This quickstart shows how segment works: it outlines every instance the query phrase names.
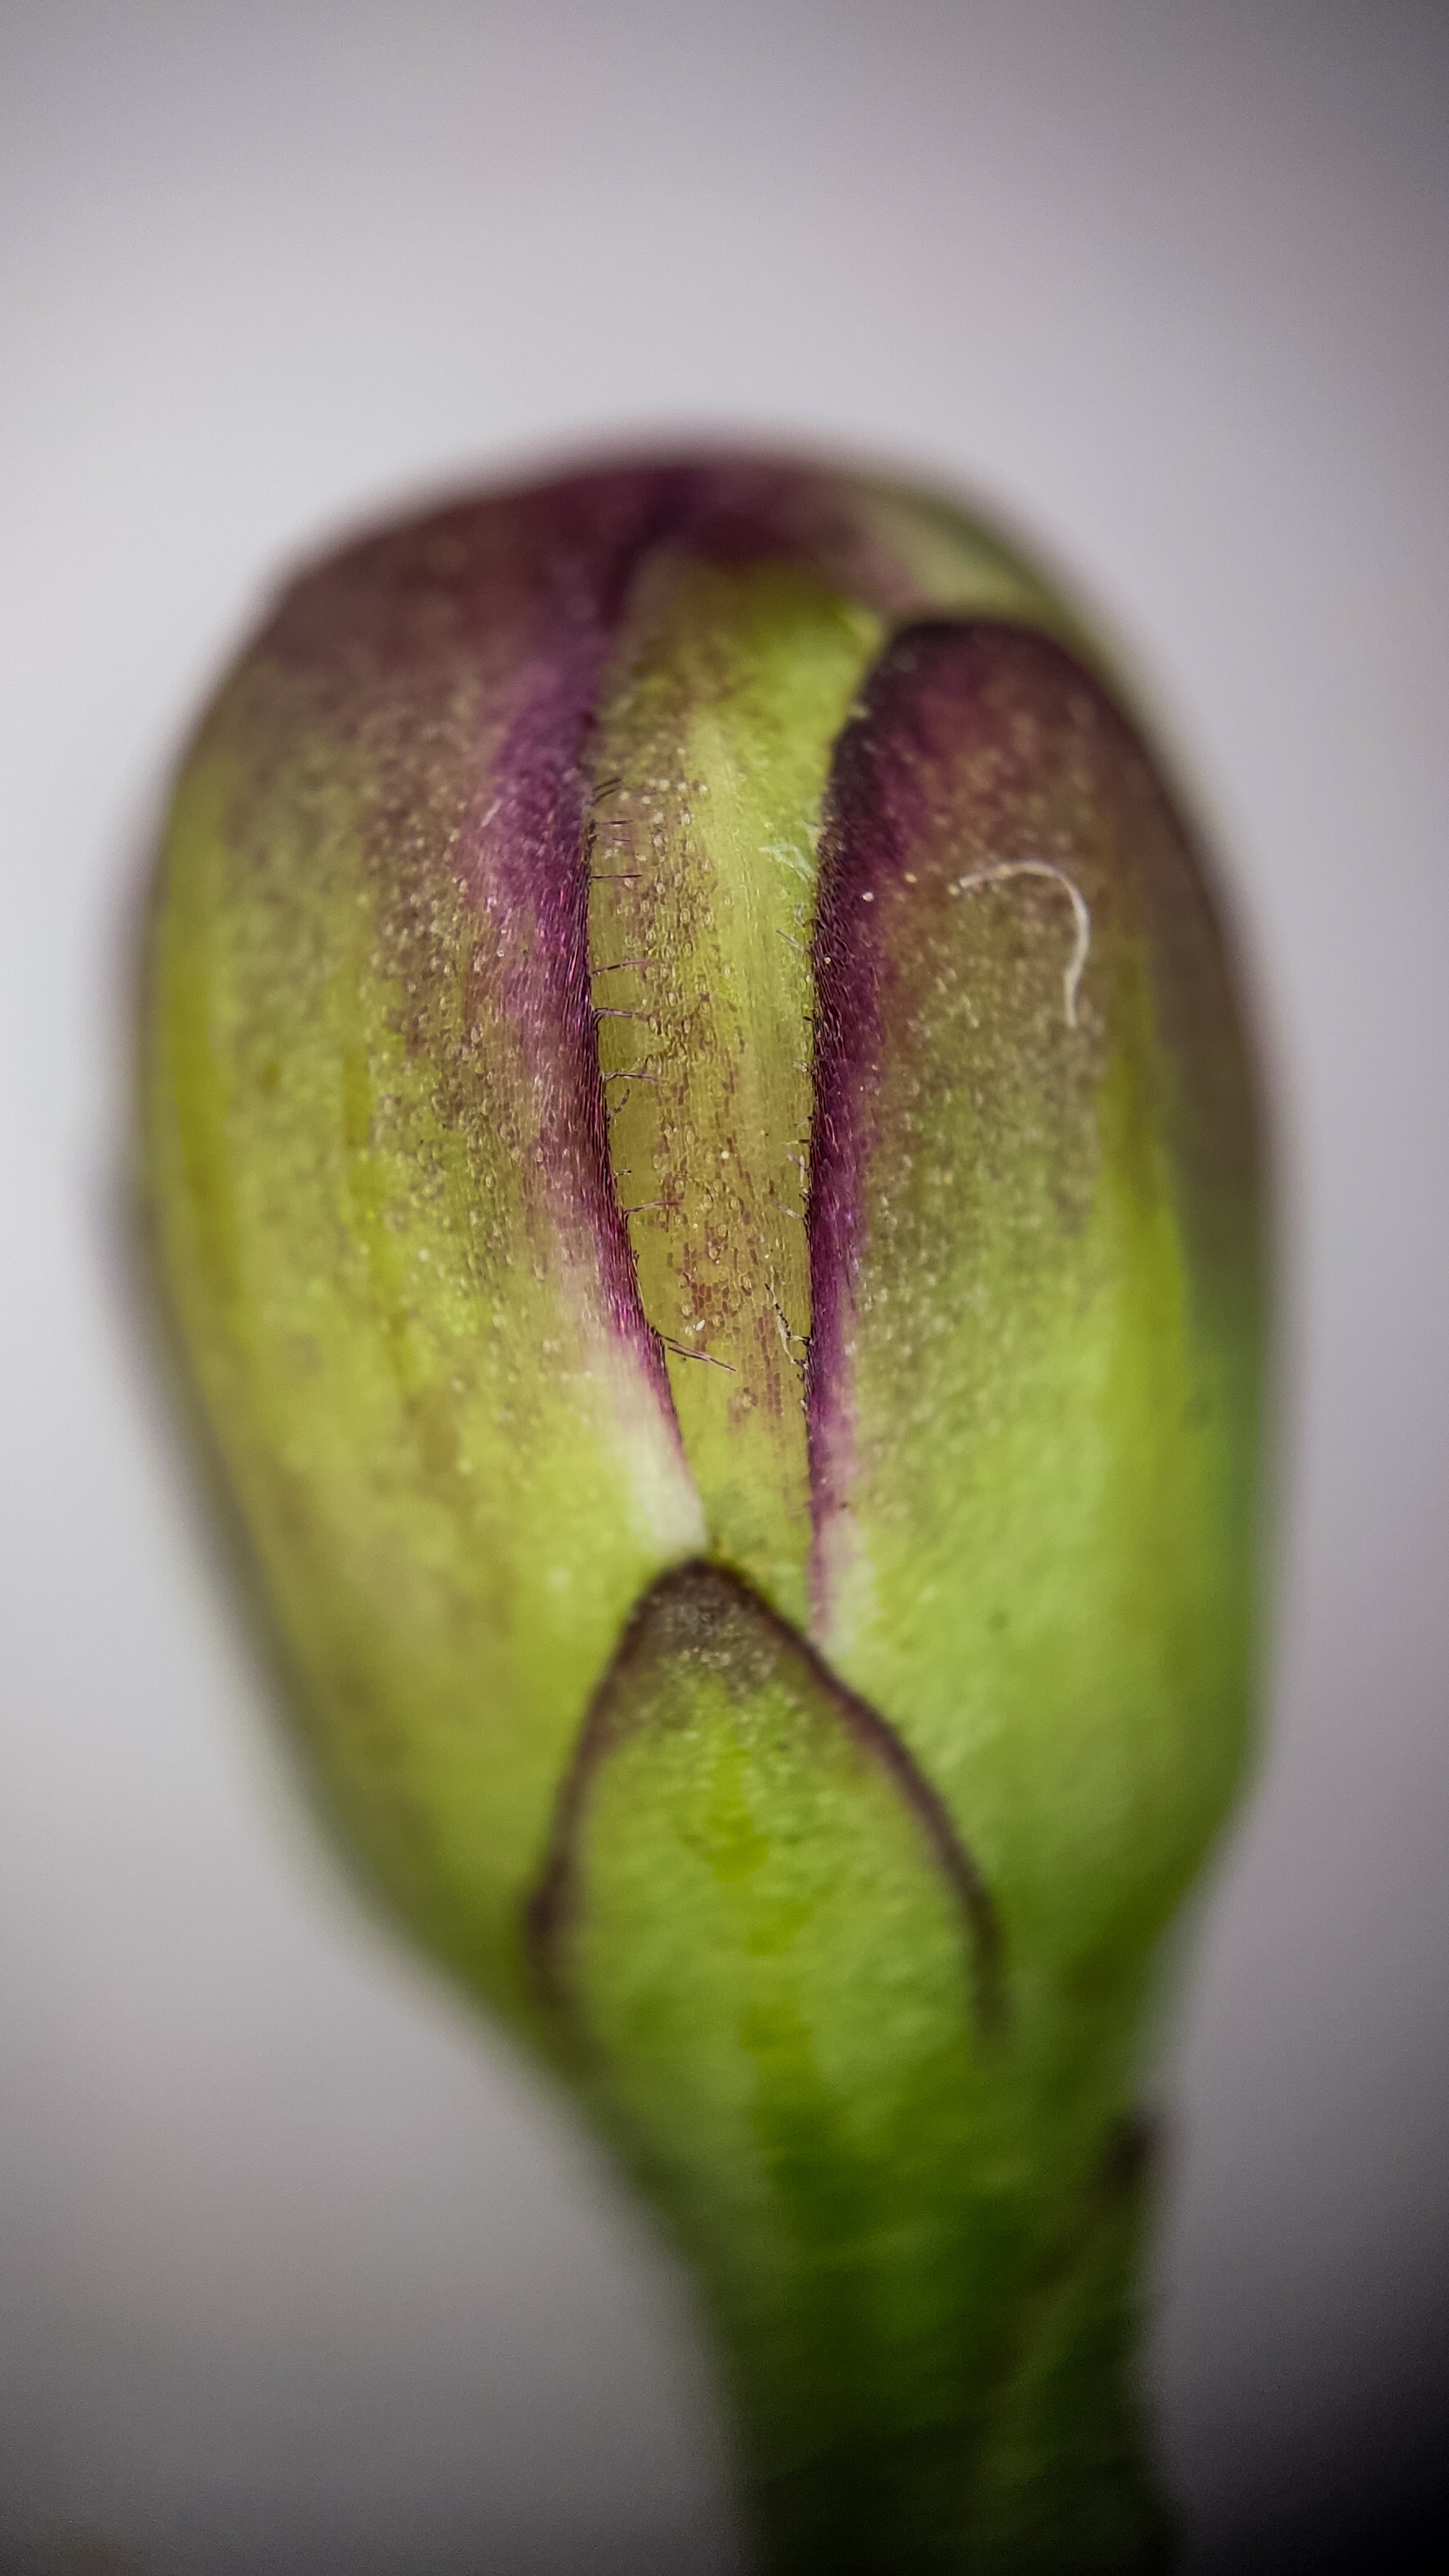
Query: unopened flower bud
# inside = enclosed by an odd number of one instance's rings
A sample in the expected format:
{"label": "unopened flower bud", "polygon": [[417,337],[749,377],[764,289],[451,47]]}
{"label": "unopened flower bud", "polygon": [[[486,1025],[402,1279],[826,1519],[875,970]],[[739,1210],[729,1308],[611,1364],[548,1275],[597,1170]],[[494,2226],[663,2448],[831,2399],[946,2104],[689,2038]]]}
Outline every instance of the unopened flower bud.
{"label": "unopened flower bud", "polygon": [[1192,840],[1092,646],[1029,568],[942,505],[851,476],[714,457],[606,471],[465,503],[362,540],[297,581],[206,717],[180,783],[155,906],[147,1005],[147,1175],[165,1291],[274,1616],[314,1769],[346,1840],[434,1952],[572,2077],[700,2270],[772,2559],[783,2569],[1109,2569],[1149,2563],[1158,2526],[1129,2430],[1138,2030],[1158,1939],[1226,1808],[1245,1730],[1258,1289],[1254,1111],[1231,975]]}

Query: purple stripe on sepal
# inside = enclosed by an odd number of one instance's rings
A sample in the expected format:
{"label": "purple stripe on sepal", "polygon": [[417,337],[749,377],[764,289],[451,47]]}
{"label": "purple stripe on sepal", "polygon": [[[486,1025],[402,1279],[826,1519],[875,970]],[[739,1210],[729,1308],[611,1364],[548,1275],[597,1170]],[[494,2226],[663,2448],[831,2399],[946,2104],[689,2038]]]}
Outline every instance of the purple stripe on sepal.
{"label": "purple stripe on sepal", "polygon": [[[873,533],[852,482],[769,459],[703,455],[625,466],[442,509],[344,548],[291,588],[262,642],[264,656],[296,674],[320,730],[362,752],[374,789],[372,837],[378,874],[413,873],[422,904],[432,870],[444,867],[489,926],[474,969],[477,1044],[499,1013],[520,1038],[535,1096],[539,1201],[565,1240],[596,1244],[607,1311],[668,1402],[664,1354],[644,1315],[629,1237],[610,1170],[588,959],[590,747],[594,710],[636,578],[660,548],[721,561],[794,561],[889,614],[902,601],[902,572]],[[809,1409],[817,1520],[834,1507],[848,1444],[838,1343],[854,1261],[865,1072],[876,1038],[880,961],[863,894],[870,869],[895,869],[921,818],[902,744],[924,718],[918,664],[969,631],[956,623],[905,630],[872,676],[865,713],[841,736],[828,806],[817,931],[816,1129],[811,1197],[813,1328]]]}
{"label": "purple stripe on sepal", "polygon": [[861,506],[871,488],[772,458],[709,453],[630,464],[447,506],[353,542],[306,573],[284,597],[264,639],[271,656],[341,678],[359,667],[434,667],[447,658],[493,659],[501,625],[526,624],[541,606],[610,634],[617,628],[634,575],[655,548],[676,548],[716,562],[791,561],[886,615],[901,614],[918,594],[908,571],[872,529]]}
{"label": "purple stripe on sepal", "polygon": [[598,1245],[611,1317],[618,1332],[641,1348],[661,1400],[672,1410],[663,1345],[644,1315],[631,1243],[609,1162],[588,947],[590,801],[589,737],[608,658],[638,570],[658,547],[672,547],[717,560],[810,555],[830,536],[838,543],[846,513],[821,484],[765,464],[672,465],[558,485],[520,505],[522,549],[534,573],[528,654],[504,685],[510,712],[502,744],[490,762],[462,873],[476,904],[493,916],[501,950],[503,1008],[521,1039],[539,1107],[539,1147],[550,1209],[562,1230],[586,1218]]}
{"label": "purple stripe on sepal", "polygon": [[583,1256],[592,1236],[612,1324],[640,1352],[661,1399],[672,1413],[663,1351],[643,1312],[628,1234],[610,1171],[588,960],[590,736],[603,677],[637,574],[658,548],[721,561],[792,560],[826,572],[847,592],[883,600],[900,592],[900,573],[862,523],[850,483],[770,459],[704,455],[626,465],[434,511],[335,553],[288,591],[262,643],[266,658],[296,674],[320,729],[364,754],[374,791],[372,839],[379,875],[413,874],[421,904],[433,869],[444,865],[488,928],[474,961],[470,1019],[481,1043],[499,1011],[518,1036],[533,1088],[540,1200],[554,1229]]}
{"label": "purple stripe on sepal", "polygon": [[609,1318],[620,1337],[637,1348],[665,1412],[674,1412],[663,1347],[644,1314],[630,1240],[610,1166],[588,948],[589,785],[584,756],[609,636],[601,624],[559,629],[513,684],[511,720],[479,794],[482,805],[460,872],[477,906],[493,923],[505,1016],[519,1041],[536,1108],[539,1179],[546,1204],[562,1241],[593,1236]]}
{"label": "purple stripe on sepal", "polygon": [[[986,619],[924,622],[899,632],[878,663],[836,748],[822,832],[815,936],[815,1111],[809,1203],[812,1327],[807,1399],[815,1541],[812,1592],[823,1623],[840,1551],[850,1546],[849,1497],[858,1467],[852,1350],[874,1156],[895,1178],[918,1112],[890,1139],[877,1133],[884,1075],[902,1070],[920,998],[936,975],[969,959],[977,937],[969,910],[939,903],[1006,880],[1057,879],[1062,904],[1062,1017],[1084,1083],[1101,1081],[1111,1049],[1137,1043],[1111,1021],[1122,956],[1135,944],[1146,958],[1155,1043],[1173,1072],[1159,1106],[1159,1127],[1198,1305],[1217,1294],[1238,1298],[1254,1264],[1255,1117],[1230,969],[1198,856],[1144,745],[1093,675],[1055,639],[1028,627]],[[1030,1024],[1003,1020],[995,1032],[1024,1080],[1059,1090],[1055,1114],[1068,1118],[1069,1079],[1055,1041],[1045,1056]],[[920,1117],[960,1069],[919,1059]],[[1085,967],[1089,1011],[1079,1029],[1077,1001]]]}
{"label": "purple stripe on sepal", "polygon": [[882,655],[836,748],[822,829],[812,962],[815,982],[814,1113],[807,1212],[810,1245],[811,1329],[806,1395],[816,1553],[813,1584],[817,1614],[823,1613],[826,1576],[819,1543],[845,1505],[854,1456],[854,1426],[849,1393],[849,1347],[861,1250],[862,1191],[872,1136],[871,1101],[889,1009],[889,967],[880,894],[903,874],[924,821],[922,790],[914,769],[927,746],[921,735],[940,652],[963,631],[954,626],[909,628]]}

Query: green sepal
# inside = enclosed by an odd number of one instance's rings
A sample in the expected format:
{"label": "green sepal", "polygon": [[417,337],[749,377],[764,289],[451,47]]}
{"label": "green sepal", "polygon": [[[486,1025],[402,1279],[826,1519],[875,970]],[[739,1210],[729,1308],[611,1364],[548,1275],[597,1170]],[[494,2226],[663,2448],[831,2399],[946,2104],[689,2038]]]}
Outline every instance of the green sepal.
{"label": "green sepal", "polygon": [[[643,1600],[597,1697],[561,1798],[549,1860],[532,1904],[535,1971],[562,2057],[693,2264],[714,2317],[771,2564],[794,2570],[1015,2570],[1047,2511],[1040,2486],[1065,2405],[1096,2431],[1070,2482],[1095,2531],[1154,2533],[1122,2334],[1131,2247],[1120,2223],[1134,1978],[1087,2010],[1064,2054],[1061,2020],[1002,2002],[992,1911],[923,1780],[891,1734],[739,1580],[701,1563],[666,1575]],[[1056,2560],[1062,2570],[1104,2565],[1093,2543]]]}
{"label": "green sepal", "polygon": [[823,1000],[813,1441],[820,1500],[815,1639],[835,1670],[890,1717],[961,1821],[1000,1904],[1018,1981],[1066,1979],[1086,1991],[1147,1951],[1216,1827],[1241,1758],[1249,1671],[1260,1253],[1250,1086],[1222,943],[1179,822],[1134,737],[1083,667],[1046,638],[980,623],[912,629],[885,655],[837,756],[822,864],[818,949]]}
{"label": "green sepal", "polygon": [[[379,864],[368,758],[320,728],[303,685],[264,664],[246,673],[211,722],[178,790],[158,896],[147,1095],[151,1205],[170,1297],[252,1546],[321,1783],[347,1834],[432,1946],[502,2003],[522,1998],[519,1912],[583,1707],[641,1589],[703,1538],[697,1499],[645,1349],[616,1331],[588,1225],[562,1226],[544,1188],[540,1093],[499,996],[500,958],[449,867],[451,815],[443,815],[408,870]],[[266,763],[242,760],[264,699]]]}

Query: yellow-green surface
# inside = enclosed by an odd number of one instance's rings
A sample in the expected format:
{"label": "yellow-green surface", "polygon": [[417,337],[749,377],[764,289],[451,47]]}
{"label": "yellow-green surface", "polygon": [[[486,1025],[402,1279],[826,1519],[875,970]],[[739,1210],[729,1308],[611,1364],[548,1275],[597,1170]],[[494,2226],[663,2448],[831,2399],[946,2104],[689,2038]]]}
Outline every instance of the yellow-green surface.
{"label": "yellow-green surface", "polygon": [[673,1401],[714,1544],[787,1617],[806,1619],[811,1528],[803,1381],[811,1309],[803,1200],[810,1139],[810,951],[818,829],[831,748],[881,639],[881,621],[788,569],[682,566],[665,558],[642,583],[599,719],[597,829],[590,902],[590,949],[601,1006],[600,1059],[610,1095],[612,1159],[627,1209],[645,1312],[665,1338]]}
{"label": "yellow-green surface", "polygon": [[[994,539],[892,488],[713,466],[589,482],[462,508],[339,557],[300,584],[210,711],[180,785],[155,901],[145,1029],[147,1182],[164,1291],[263,1585],[317,1782],[351,1848],[425,1941],[570,2078],[699,2271],[765,2548],[780,2570],[1104,2569],[1156,2563],[1162,2529],[1140,2469],[1131,2370],[1138,2026],[1157,1938],[1224,1810],[1244,1740],[1257,1254],[1246,1074],[1218,936],[1172,812],[1086,672],[1010,639],[1072,625]],[[826,1320],[811,1305],[826,1174],[850,1205]],[[958,632],[974,615],[987,685],[952,732]]]}

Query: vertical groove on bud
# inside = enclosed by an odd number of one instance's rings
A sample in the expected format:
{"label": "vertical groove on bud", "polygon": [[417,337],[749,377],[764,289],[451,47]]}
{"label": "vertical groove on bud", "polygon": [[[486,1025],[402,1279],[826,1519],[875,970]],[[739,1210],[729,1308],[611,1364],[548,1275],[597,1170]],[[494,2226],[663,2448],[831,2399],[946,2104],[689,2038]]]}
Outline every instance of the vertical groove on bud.
{"label": "vertical groove on bud", "polygon": [[810,1321],[804,1188],[811,1096],[808,1038],[816,831],[831,749],[879,633],[876,621],[781,562],[721,561],[659,548],[638,575],[601,702],[592,756],[598,781],[591,867],[590,949],[616,1190],[627,1215],[643,1310],[662,1340],[685,1447],[715,1549],[790,1618],[804,1618],[811,1523],[802,1375]]}
{"label": "vertical groove on bud", "polygon": [[[645,1315],[636,1268],[610,1165],[589,965],[584,746],[608,639],[597,629],[565,644],[555,636],[550,652],[524,674],[524,699],[485,775],[461,856],[465,882],[497,941],[504,1013],[518,1035],[537,1113],[536,1156],[546,1204],[563,1241],[576,1236],[581,1213],[589,1212],[606,1307],[619,1337],[635,1345],[667,1413],[674,1411],[660,1344]],[[485,1019],[481,994],[474,998],[475,1019]]]}

